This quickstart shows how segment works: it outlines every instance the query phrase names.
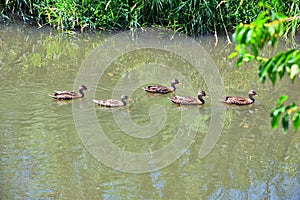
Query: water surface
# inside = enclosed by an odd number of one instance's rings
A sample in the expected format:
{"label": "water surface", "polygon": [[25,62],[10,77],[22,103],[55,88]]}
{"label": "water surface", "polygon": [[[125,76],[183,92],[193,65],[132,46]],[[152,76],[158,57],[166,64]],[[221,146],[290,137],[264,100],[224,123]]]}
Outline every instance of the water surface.
{"label": "water surface", "polygon": [[[1,72],[0,85],[2,94],[1,101],[0,151],[1,155],[0,174],[0,199],[300,199],[300,189],[300,135],[291,129],[286,135],[281,129],[271,130],[269,114],[281,94],[289,94],[289,101],[300,102],[299,78],[292,84],[287,77],[277,82],[274,88],[269,82],[262,84],[258,81],[257,63],[251,63],[237,69],[234,60],[230,60],[226,57],[234,50],[234,45],[227,44],[225,38],[220,38],[216,47],[214,37],[204,37],[197,40],[207,50],[219,69],[224,82],[226,95],[246,95],[250,89],[254,89],[260,95],[254,105],[240,108],[223,106],[226,111],[222,117],[224,127],[213,150],[204,158],[199,158],[199,152],[206,134],[214,109],[210,98],[206,98],[206,105],[199,107],[180,108],[169,102],[166,96],[146,94],[142,89],[137,89],[132,93],[130,102],[126,107],[114,110],[97,108],[91,100],[95,98],[110,98],[115,85],[122,77],[132,81],[133,74],[150,83],[154,76],[162,79],[160,83],[168,85],[173,76],[179,73],[184,83],[178,86],[176,93],[180,95],[195,95],[194,91],[201,89],[207,90],[205,78],[182,59],[164,51],[142,50],[126,54],[106,69],[97,86],[88,86],[95,94],[87,93],[85,98],[71,102],[58,102],[49,98],[47,94],[55,90],[73,90],[78,70],[88,55],[109,36],[96,34],[88,34],[67,36],[48,30],[37,30],[33,28],[17,26],[2,26],[0,30],[0,66]],[[83,106],[88,109],[96,109],[97,118],[111,142],[118,147],[127,151],[143,153],[156,151],[168,144],[176,135],[184,111],[189,118],[186,122],[196,133],[188,149],[183,152],[182,156],[170,165],[152,172],[138,174],[122,172],[108,167],[100,162],[87,150],[78,134],[73,117],[72,106]],[[143,127],[151,123],[149,112],[162,116],[166,121],[153,137],[133,137],[123,132],[122,128],[116,125],[114,115],[129,116],[137,126]],[[174,72],[159,75],[160,67],[171,66]],[[141,70],[145,63],[158,64],[151,71]],[[291,44],[281,41],[277,50],[286,48]],[[275,52],[271,49],[266,49],[264,55],[271,55]],[[134,128],[127,127],[134,134]]]}

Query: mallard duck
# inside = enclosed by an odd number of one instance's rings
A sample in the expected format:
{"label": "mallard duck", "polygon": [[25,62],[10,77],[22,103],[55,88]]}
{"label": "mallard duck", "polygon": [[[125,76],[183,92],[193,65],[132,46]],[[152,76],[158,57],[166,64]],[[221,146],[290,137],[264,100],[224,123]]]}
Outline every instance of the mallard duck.
{"label": "mallard duck", "polygon": [[125,95],[123,95],[122,97],[121,95],[121,100],[110,99],[104,100],[94,100],[96,99],[92,100],[97,104],[101,106],[110,107],[117,107],[124,106],[128,103],[126,101],[129,97]]}
{"label": "mallard duck", "polygon": [[171,82],[171,87],[169,88],[165,86],[160,85],[152,86],[147,86],[146,88],[142,88],[146,91],[150,93],[155,93],[166,94],[172,92],[174,92],[176,89],[175,85],[179,83],[180,82],[176,79],[173,79]]}
{"label": "mallard duck", "polygon": [[84,90],[88,90],[86,86],[84,85],[80,85],[79,88],[79,93],[67,91],[55,91],[55,93],[53,94],[48,94],[49,96],[58,100],[70,100],[84,97],[83,89]]}
{"label": "mallard duck", "polygon": [[222,102],[226,103],[227,104],[243,105],[247,105],[251,104],[255,102],[255,98],[254,100],[253,96],[258,96],[258,95],[254,90],[250,90],[248,94],[249,96],[249,98],[242,97],[238,96],[229,96],[225,97],[225,98]]}
{"label": "mallard duck", "polygon": [[200,90],[197,95],[198,95],[198,99],[193,97],[187,96],[188,97],[176,96],[171,98],[167,98],[174,103],[182,105],[201,105],[205,103],[205,102],[202,97],[206,96],[206,93],[202,90]]}

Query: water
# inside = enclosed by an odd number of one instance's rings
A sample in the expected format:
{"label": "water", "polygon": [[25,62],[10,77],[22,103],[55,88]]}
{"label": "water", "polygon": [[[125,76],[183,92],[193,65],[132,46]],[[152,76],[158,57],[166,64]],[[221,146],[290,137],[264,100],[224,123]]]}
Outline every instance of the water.
{"label": "water", "polygon": [[[235,47],[228,45],[224,38],[219,38],[219,44],[214,46],[214,37],[203,37],[198,41],[209,53],[218,68],[223,79],[226,94],[245,96],[250,89],[255,89],[259,96],[254,105],[245,107],[230,107],[220,104],[214,108],[214,99],[206,98],[206,105],[199,107],[178,107],[169,102],[167,98],[173,95],[148,95],[140,88],[145,83],[158,83],[152,80],[159,79],[161,84],[168,85],[174,76],[183,81],[183,85],[177,85],[177,94],[194,96],[201,87],[210,95],[206,79],[214,77],[204,77],[185,60],[167,52],[148,49],[129,52],[114,62],[103,72],[98,85],[87,85],[91,91],[86,93],[86,97],[72,102],[57,102],[46,95],[55,90],[74,90],[79,84],[74,84],[78,71],[94,48],[102,44],[110,36],[93,34],[66,36],[56,33],[51,30],[37,30],[27,27],[3,26],[0,31],[1,100],[1,136],[0,193],[1,199],[300,199],[300,178],[299,165],[300,135],[291,129],[285,136],[281,129],[271,130],[270,125],[269,112],[273,108],[278,97],[283,94],[289,95],[289,101],[299,102],[299,78],[293,85],[286,77],[274,87],[268,82],[262,85],[258,80],[256,63],[247,64],[237,70],[234,60],[226,58]],[[156,163],[157,170],[144,173],[129,173],[118,170],[127,167],[134,169],[144,162],[136,163],[135,157],[110,157],[111,152],[104,148],[105,155],[93,154],[93,150],[100,151],[99,144],[107,145],[99,135],[79,134],[80,126],[98,132],[90,118],[94,116],[108,139],[117,147],[125,151],[146,154],[158,151],[175,140],[177,148],[187,142],[188,148],[184,149],[178,159],[172,160],[173,153],[178,149],[174,149],[162,157],[161,163]],[[198,156],[210,126],[212,114],[219,110],[225,110],[221,116],[224,127],[212,150],[203,159]],[[93,104],[92,99],[118,98],[124,92],[130,93],[131,100],[126,107],[118,109],[107,109],[99,108]],[[124,165],[111,168],[98,160],[97,156],[108,158],[108,162],[116,164],[121,160]],[[290,44],[283,41],[277,49],[283,49]],[[267,56],[273,53],[273,49],[268,49],[264,52]],[[75,115],[76,109],[83,113],[79,117]],[[129,87],[135,84],[139,86],[133,90]],[[169,71],[165,73],[166,66],[172,66]],[[92,151],[87,144],[95,144]],[[77,119],[83,119],[79,124]],[[150,162],[149,166],[155,165]]]}

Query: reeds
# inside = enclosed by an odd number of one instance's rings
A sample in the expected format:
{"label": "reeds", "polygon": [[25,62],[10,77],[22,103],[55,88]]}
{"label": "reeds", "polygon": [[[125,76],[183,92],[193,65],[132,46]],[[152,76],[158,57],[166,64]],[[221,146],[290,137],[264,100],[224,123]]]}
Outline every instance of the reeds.
{"label": "reeds", "polygon": [[[190,34],[202,34],[229,31],[233,30],[238,23],[248,23],[254,20],[258,14],[266,8],[266,6],[262,6],[255,0],[250,0],[246,1],[240,0],[158,0],[8,0],[0,2],[0,13],[3,19],[14,19],[10,16],[18,16],[23,22],[36,22],[39,26],[50,25],[63,30],[98,30],[133,29],[144,26],[161,26],[169,28],[175,31],[181,31]],[[270,5],[274,11],[291,16],[299,15],[299,0],[272,0],[265,0],[263,5]],[[289,25],[293,31],[297,28],[297,22],[294,22]]]}

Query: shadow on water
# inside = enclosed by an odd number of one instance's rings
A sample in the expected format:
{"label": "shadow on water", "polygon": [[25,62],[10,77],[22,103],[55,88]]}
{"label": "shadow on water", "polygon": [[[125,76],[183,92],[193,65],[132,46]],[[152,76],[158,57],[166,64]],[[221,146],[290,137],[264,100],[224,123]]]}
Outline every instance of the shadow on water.
{"label": "shadow on water", "polygon": [[[177,86],[176,94],[194,96],[199,89],[208,90],[205,82],[199,73],[187,62],[165,51],[141,50],[126,54],[106,69],[97,86],[91,86],[89,90],[96,91],[93,97],[88,91],[85,98],[70,102],[53,100],[46,95],[55,90],[73,90],[73,83],[80,65],[91,51],[107,37],[96,35],[65,36],[46,30],[37,31],[29,28],[11,26],[0,28],[1,39],[0,68],[2,73],[0,87],[3,95],[1,99],[1,129],[0,151],[1,155],[0,192],[1,199],[29,199],[33,198],[60,199],[227,199],[299,199],[300,173],[300,135],[290,130],[285,136],[280,129],[274,130],[270,128],[269,112],[280,95],[288,93],[291,101],[299,101],[299,79],[293,85],[286,77],[274,87],[269,83],[262,85],[258,80],[256,63],[237,69],[233,60],[228,60],[227,56],[234,50],[234,45],[227,45],[225,39],[219,38],[219,44],[214,47],[214,38],[210,37],[201,38],[200,44],[208,51],[218,67],[222,76],[227,94],[245,96],[250,89],[255,89],[260,96],[256,98],[256,102],[252,106],[237,107],[220,104],[220,108],[212,108],[212,100],[208,97],[204,106],[176,106],[166,98],[175,94],[159,95],[146,93],[141,88],[147,84],[161,84],[169,86],[171,79],[175,77],[184,82]],[[177,131],[181,128],[189,134],[188,130],[195,134],[189,145],[178,159],[167,167],[152,172],[137,174],[120,172],[101,163],[85,148],[77,132],[74,122],[72,108],[73,104],[88,110],[94,110],[98,121],[112,143],[119,148],[131,152],[147,153],[159,150],[176,138]],[[222,108],[226,109],[222,117],[224,128],[213,150],[205,158],[200,159],[198,154],[208,129],[212,112]],[[140,80],[140,86],[129,93],[131,100],[127,106],[115,109],[101,108],[93,103],[92,99],[107,99],[113,97],[112,91],[122,78],[128,85],[121,83],[116,94],[122,93],[136,79]],[[169,74],[159,73],[164,66],[173,67]],[[285,44],[281,43],[278,49],[283,48]],[[86,124],[92,125],[87,119]],[[187,120],[182,123],[182,117]],[[162,82],[152,81],[158,79]]]}

